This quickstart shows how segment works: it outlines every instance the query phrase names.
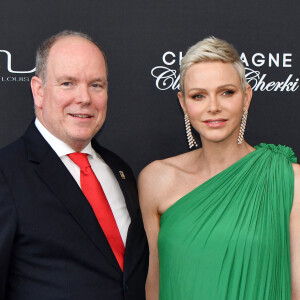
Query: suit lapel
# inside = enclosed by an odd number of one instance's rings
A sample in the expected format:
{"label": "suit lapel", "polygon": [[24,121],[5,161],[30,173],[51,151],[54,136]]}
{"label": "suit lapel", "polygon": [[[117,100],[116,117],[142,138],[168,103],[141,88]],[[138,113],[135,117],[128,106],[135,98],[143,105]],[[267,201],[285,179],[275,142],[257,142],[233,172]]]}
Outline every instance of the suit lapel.
{"label": "suit lapel", "polygon": [[39,133],[34,124],[32,124],[29,128],[24,137],[27,145],[28,154],[28,158],[30,161],[38,163],[36,170],[37,173],[44,182],[64,206],[78,224],[108,261],[121,272],[120,268],[107,240],[96,218],[90,205],[78,185],[60,159]]}

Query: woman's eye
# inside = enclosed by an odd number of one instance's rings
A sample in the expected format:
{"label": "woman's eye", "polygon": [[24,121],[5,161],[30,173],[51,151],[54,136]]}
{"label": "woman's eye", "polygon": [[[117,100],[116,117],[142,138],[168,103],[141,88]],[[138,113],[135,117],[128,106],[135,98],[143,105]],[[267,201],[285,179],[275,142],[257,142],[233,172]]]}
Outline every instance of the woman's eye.
{"label": "woman's eye", "polygon": [[204,96],[201,94],[196,94],[191,97],[194,99],[202,99]]}
{"label": "woman's eye", "polygon": [[230,90],[226,90],[223,94],[224,95],[230,95],[234,94],[234,91]]}

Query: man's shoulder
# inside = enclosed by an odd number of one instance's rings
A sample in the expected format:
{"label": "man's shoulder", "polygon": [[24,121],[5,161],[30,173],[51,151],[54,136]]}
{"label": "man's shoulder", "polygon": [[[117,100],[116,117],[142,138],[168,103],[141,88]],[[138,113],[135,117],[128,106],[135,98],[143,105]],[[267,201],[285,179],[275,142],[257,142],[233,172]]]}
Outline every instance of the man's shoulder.
{"label": "man's shoulder", "polygon": [[22,137],[18,138],[18,139],[6,146],[1,149],[0,150],[0,162],[1,166],[3,163],[11,163],[12,160],[15,161],[19,158],[24,156],[26,147],[25,148],[24,138]]}
{"label": "man's shoulder", "polygon": [[43,153],[48,151],[49,147],[47,143],[40,134],[36,128],[33,122],[32,122],[27,129],[23,135],[11,143],[1,149],[0,150],[0,166],[4,166],[8,164],[12,164],[14,165],[19,164],[23,161],[28,161],[28,153],[31,151],[38,153]]}
{"label": "man's shoulder", "polygon": [[90,142],[92,142],[92,146],[94,150],[98,153],[105,162],[112,170],[115,173],[115,176],[126,176],[127,179],[131,178],[134,183],[136,181],[135,176],[129,164],[122,158],[117,154],[111,150],[106,148],[101,145],[94,139]]}
{"label": "man's shoulder", "polygon": [[130,168],[126,161],[117,154],[111,150],[101,145],[94,139],[92,141],[92,146],[95,151],[106,161],[112,162],[116,164],[120,164]]}

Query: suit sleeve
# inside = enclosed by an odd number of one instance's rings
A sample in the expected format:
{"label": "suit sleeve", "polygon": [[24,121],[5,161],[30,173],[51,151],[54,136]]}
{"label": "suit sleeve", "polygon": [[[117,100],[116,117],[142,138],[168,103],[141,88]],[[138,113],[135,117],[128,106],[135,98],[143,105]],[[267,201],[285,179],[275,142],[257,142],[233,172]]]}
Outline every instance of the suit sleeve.
{"label": "suit sleeve", "polygon": [[12,253],[13,244],[17,226],[17,222],[16,209],[10,189],[4,177],[2,172],[0,170],[0,300],[4,299],[8,273],[9,269],[10,261]]}

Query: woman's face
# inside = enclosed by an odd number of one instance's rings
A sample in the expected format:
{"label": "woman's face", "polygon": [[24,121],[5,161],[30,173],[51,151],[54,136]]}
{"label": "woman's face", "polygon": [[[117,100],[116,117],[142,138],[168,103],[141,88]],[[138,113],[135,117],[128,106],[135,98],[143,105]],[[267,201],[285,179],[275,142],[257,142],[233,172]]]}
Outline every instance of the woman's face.
{"label": "woman's face", "polygon": [[245,92],[243,92],[241,82],[237,72],[231,63],[225,63],[217,61],[215,62],[206,62],[194,64],[187,70],[184,81],[184,95],[180,92],[177,94],[184,112],[188,115],[192,125],[200,135],[202,143],[209,142],[221,142],[231,138],[236,144],[243,111],[249,108],[252,95],[252,91],[250,86],[247,87]]}

